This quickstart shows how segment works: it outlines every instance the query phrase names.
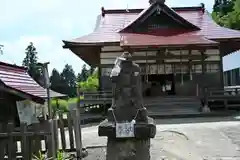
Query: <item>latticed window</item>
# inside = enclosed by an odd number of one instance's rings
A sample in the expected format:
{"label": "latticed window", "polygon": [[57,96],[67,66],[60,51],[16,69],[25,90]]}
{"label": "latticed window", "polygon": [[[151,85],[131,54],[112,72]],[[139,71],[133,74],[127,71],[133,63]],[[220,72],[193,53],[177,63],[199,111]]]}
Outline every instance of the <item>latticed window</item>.
{"label": "latticed window", "polygon": [[178,64],[176,65],[175,66],[175,73],[180,73],[178,74],[184,73],[188,73],[189,72],[189,68],[188,65],[182,64]]}
{"label": "latticed window", "polygon": [[206,66],[207,70],[207,73],[213,73],[221,71],[220,70],[219,64],[207,64]]}
{"label": "latticed window", "polygon": [[192,72],[195,73],[202,73],[202,65],[200,64],[194,64],[196,65],[192,65]]}

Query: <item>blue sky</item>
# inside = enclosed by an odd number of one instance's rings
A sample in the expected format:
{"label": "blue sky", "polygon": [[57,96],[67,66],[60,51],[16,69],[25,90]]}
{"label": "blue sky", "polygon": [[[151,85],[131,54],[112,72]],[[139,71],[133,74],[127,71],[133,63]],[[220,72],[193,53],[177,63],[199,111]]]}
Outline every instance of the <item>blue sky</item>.
{"label": "blue sky", "polygon": [[[84,62],[70,51],[62,48],[62,39],[68,40],[82,36],[91,32],[94,28],[97,15],[100,14],[101,7],[103,6],[107,9],[142,8],[146,8],[148,5],[148,0],[0,0],[1,7],[0,14],[0,44],[4,44],[4,54],[0,56],[2,61],[10,63],[14,63],[20,65],[25,55],[24,51],[29,42],[33,42],[37,48],[39,60],[40,62],[51,61],[50,69],[55,68],[61,71],[66,63],[72,65],[75,71],[79,73]],[[207,10],[211,11],[214,0],[166,0],[166,3],[170,6],[196,6],[203,2],[206,6]],[[240,56],[238,55],[233,55],[224,59],[224,68],[232,68],[240,66],[240,62],[237,60]]]}

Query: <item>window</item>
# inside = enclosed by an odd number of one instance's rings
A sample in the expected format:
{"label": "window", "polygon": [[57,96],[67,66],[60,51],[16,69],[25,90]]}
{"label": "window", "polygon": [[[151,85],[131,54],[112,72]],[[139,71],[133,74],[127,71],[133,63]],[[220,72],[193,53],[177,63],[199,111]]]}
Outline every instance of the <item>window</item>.
{"label": "window", "polygon": [[231,84],[231,80],[230,71],[228,71],[226,72],[227,76],[227,83],[228,81],[227,85],[230,86]]}
{"label": "window", "polygon": [[231,71],[231,85],[236,85],[236,77],[235,70],[231,70],[230,73]]}
{"label": "window", "polygon": [[240,85],[240,80],[239,69],[236,69],[235,71],[236,81],[236,85]]}
{"label": "window", "polygon": [[175,73],[181,73],[179,74],[184,73],[188,73],[189,72],[189,68],[188,65],[182,64],[176,64],[175,67]]}
{"label": "window", "polygon": [[225,71],[223,77],[224,75],[224,86],[228,86],[227,71],[226,73]]}
{"label": "window", "polygon": [[172,74],[173,73],[173,69],[171,64],[165,64],[166,75],[167,74]]}
{"label": "window", "polygon": [[220,69],[219,64],[208,64],[206,65],[207,73],[215,73],[220,71]]}
{"label": "window", "polygon": [[202,65],[200,64],[195,64],[193,65],[192,66],[192,72],[195,73],[202,73]]}

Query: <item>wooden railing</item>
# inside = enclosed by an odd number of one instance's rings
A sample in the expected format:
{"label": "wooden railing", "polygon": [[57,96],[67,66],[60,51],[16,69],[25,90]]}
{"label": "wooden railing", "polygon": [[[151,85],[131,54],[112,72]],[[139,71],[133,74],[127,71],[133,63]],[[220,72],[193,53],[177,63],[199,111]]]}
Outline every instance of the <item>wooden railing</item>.
{"label": "wooden railing", "polygon": [[[40,124],[34,124],[32,128],[27,126],[27,124],[22,123],[19,128],[15,128],[13,123],[8,123],[5,127],[1,127],[0,134],[0,148],[1,146],[0,153],[0,159],[10,159],[8,160],[17,159],[32,160],[33,156],[34,155],[38,156],[39,152],[44,150],[46,152],[48,147],[48,157],[52,157],[51,146],[52,142],[50,137],[52,133],[46,130],[44,131],[39,130],[40,126]],[[48,146],[43,149],[42,150],[42,145],[41,141],[44,140],[44,146]],[[20,146],[17,144],[20,143]]]}
{"label": "wooden railing", "polygon": [[240,107],[240,88],[232,86],[233,87],[226,87],[223,89],[207,89],[207,91],[205,93],[204,98],[205,102],[207,102],[210,108],[224,107],[226,109],[239,109]]}
{"label": "wooden railing", "polygon": [[110,91],[99,91],[95,92],[82,92],[81,95],[83,99],[80,102],[81,105],[83,106],[94,105],[111,104],[112,100],[112,92]]}
{"label": "wooden railing", "polygon": [[[54,122],[54,130],[57,131],[54,135],[54,141],[52,141],[52,137],[51,135],[49,123],[48,121],[44,121],[40,123],[27,126],[28,124],[22,123],[17,127],[12,123],[4,124],[0,124],[0,160],[5,158],[10,160],[17,159],[32,160],[33,156],[34,155],[38,156],[39,152],[48,154],[48,157],[52,157],[56,154],[57,150],[61,150],[65,152],[70,152],[68,153],[76,152],[78,149],[76,144],[77,138],[75,137],[76,131],[77,126],[81,124],[85,124],[86,117],[80,117],[81,121],[75,117],[77,111],[71,111],[71,113],[65,114],[59,114]],[[90,119],[95,119],[96,122],[100,122],[104,117],[90,117]],[[56,149],[52,151],[52,145],[54,142]]]}

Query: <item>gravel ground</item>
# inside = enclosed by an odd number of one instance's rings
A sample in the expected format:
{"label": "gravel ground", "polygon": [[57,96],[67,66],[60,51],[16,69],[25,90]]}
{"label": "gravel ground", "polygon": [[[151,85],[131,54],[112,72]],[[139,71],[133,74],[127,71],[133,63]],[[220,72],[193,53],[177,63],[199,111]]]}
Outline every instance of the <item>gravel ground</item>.
{"label": "gravel ground", "polygon": [[[163,159],[174,160],[174,159],[181,160],[204,160],[202,159],[211,160],[240,160],[240,122],[236,120],[225,119],[223,122],[216,122],[209,120],[206,122],[201,122],[201,120],[196,123],[176,124],[163,124],[157,126],[157,134],[155,138],[151,140],[151,160],[159,160]],[[97,132],[97,127],[89,127],[83,129],[83,142],[84,146],[91,146],[106,145],[106,138],[98,137]],[[83,160],[105,160],[106,148],[102,147],[103,148],[88,149],[89,156]],[[190,119],[187,121],[191,121]]]}
{"label": "gravel ground", "polygon": [[[192,118],[184,119],[170,119],[157,120],[157,134],[155,138],[151,140],[151,160],[160,160],[164,159],[171,160],[234,160],[240,160],[240,121],[236,118],[230,117],[225,118],[204,118],[190,119]],[[89,125],[83,127],[82,132],[83,146],[88,148],[88,157],[84,158],[84,160],[105,160],[106,154],[106,148],[107,138],[103,137],[98,137],[98,130],[96,125]],[[67,149],[70,145],[67,140]],[[70,139],[69,138],[66,133],[66,140]]]}

